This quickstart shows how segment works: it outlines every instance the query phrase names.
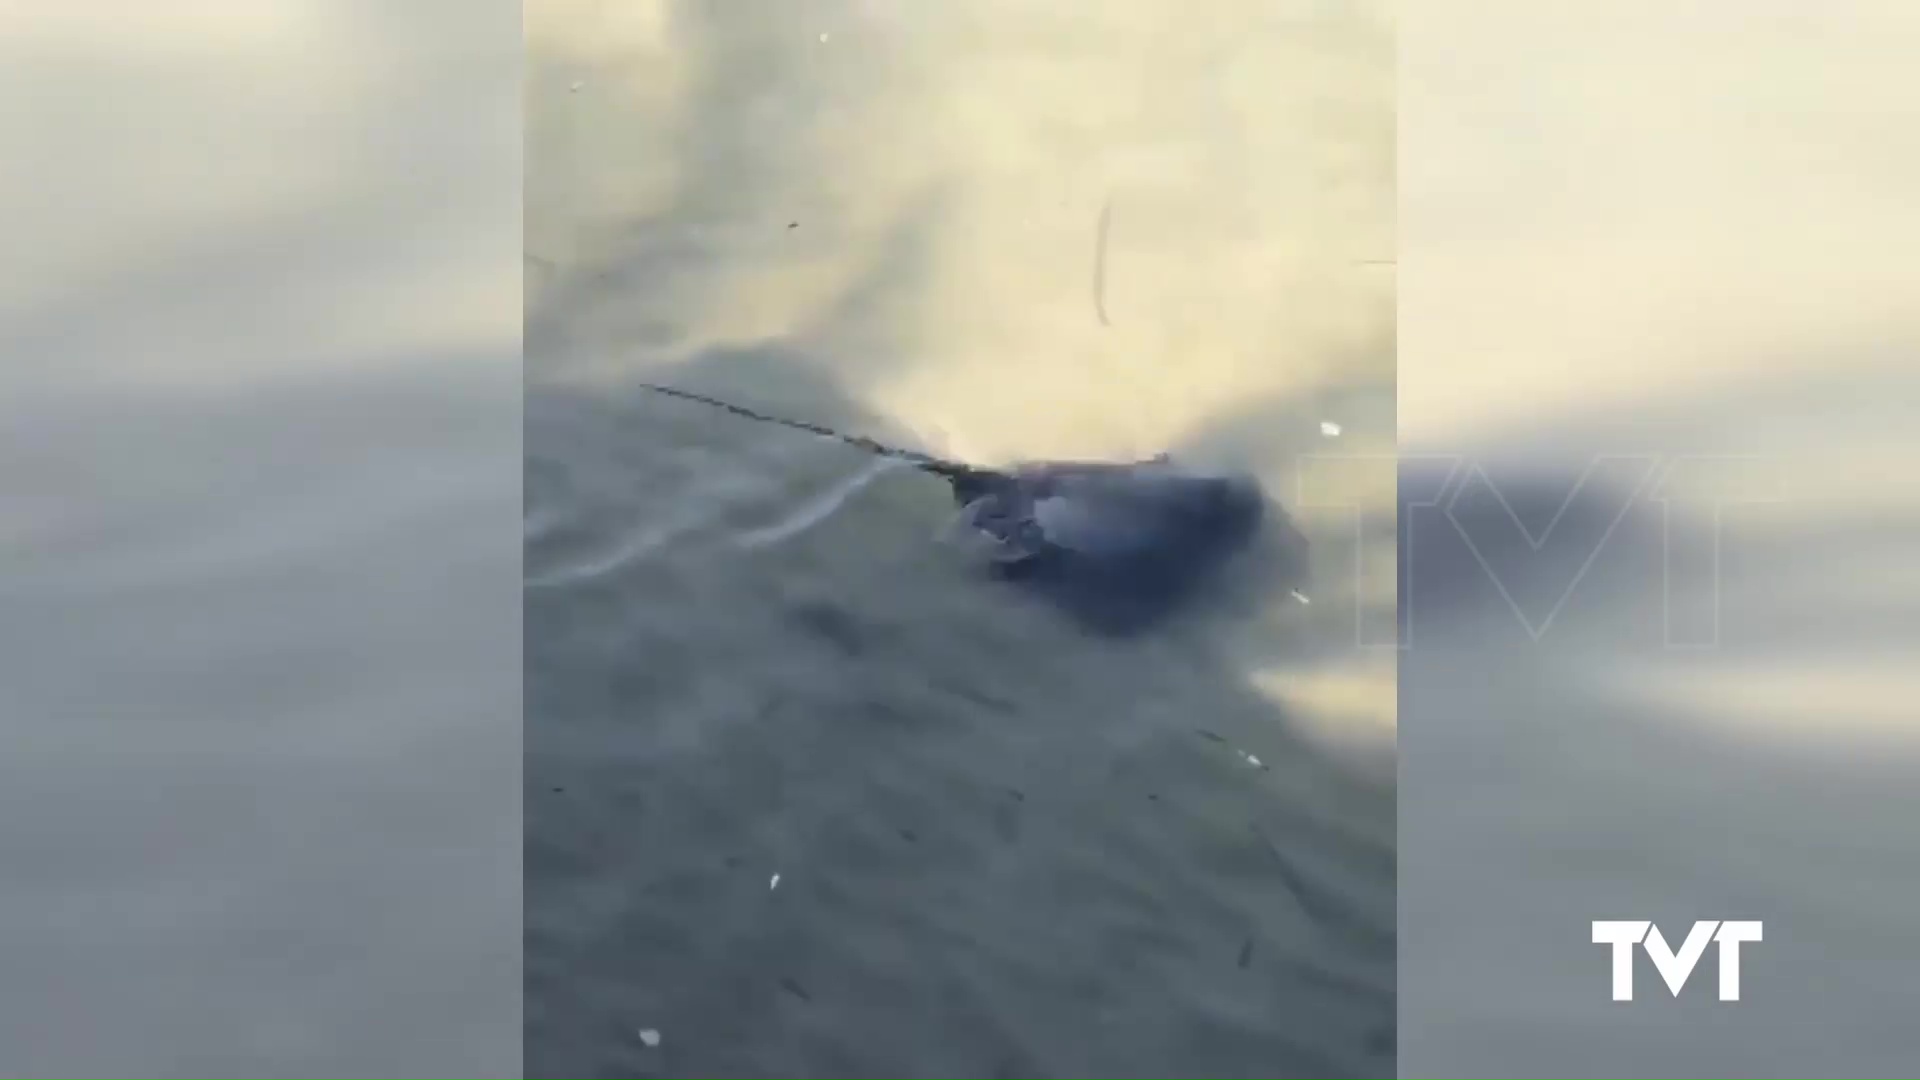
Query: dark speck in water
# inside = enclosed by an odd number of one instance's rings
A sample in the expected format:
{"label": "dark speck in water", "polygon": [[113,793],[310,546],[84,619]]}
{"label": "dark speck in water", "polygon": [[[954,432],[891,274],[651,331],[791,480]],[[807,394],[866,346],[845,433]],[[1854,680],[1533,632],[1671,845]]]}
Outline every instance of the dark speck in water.
{"label": "dark speck in water", "polygon": [[1017,705],[1010,700],[957,684],[947,683],[942,684],[944,688],[971,702],[1001,713],[1010,714],[1017,712]]}
{"label": "dark speck in water", "polygon": [[779,985],[788,992],[803,1001],[812,1001],[809,993],[796,981],[790,978],[782,978]]}
{"label": "dark speck in water", "polygon": [[849,656],[859,655],[865,648],[865,637],[857,620],[843,608],[828,602],[806,602],[790,608],[789,615],[797,625],[833,646],[842,653]]}

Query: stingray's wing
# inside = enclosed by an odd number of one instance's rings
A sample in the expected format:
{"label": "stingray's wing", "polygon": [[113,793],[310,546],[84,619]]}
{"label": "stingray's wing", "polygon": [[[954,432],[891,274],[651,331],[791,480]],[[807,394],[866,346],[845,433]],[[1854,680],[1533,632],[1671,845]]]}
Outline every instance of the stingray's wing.
{"label": "stingray's wing", "polygon": [[1003,523],[989,524],[988,519],[1002,509],[997,498],[990,496],[968,502],[942,532],[942,540],[975,552],[995,562],[1018,562],[1038,553],[1036,529],[1009,528]]}
{"label": "stingray's wing", "polygon": [[1169,551],[1205,538],[1207,534],[1232,526],[1238,504],[1259,498],[1257,487],[1247,488],[1224,478],[1191,476],[1155,466],[1060,477],[1047,495],[1034,501],[1033,516],[1045,540],[1060,547],[1095,556],[1131,556],[1157,549]]}
{"label": "stingray's wing", "polygon": [[980,530],[979,521],[988,501],[985,497],[965,503],[960,509],[939,533],[939,539],[946,541],[957,541],[965,537],[967,533]]}
{"label": "stingray's wing", "polygon": [[1164,541],[1167,525],[1165,511],[1151,499],[1117,492],[1074,492],[1035,500],[1032,517],[1042,538],[1056,546],[1084,554],[1103,556],[1121,556],[1147,550]]}

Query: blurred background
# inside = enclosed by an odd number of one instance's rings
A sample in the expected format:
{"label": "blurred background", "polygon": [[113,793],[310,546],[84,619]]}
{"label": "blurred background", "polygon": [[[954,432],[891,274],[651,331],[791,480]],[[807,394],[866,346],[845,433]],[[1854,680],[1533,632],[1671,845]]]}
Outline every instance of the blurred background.
{"label": "blurred background", "polygon": [[[527,1058],[529,1075],[1382,1075],[1394,1066],[1393,652],[1359,648],[1355,612],[1393,608],[1391,527],[1356,556],[1354,512],[1393,514],[1393,30],[1384,7],[1349,3],[1106,4],[830,2],[602,4],[544,0],[527,8]],[[1288,502],[1300,462],[1313,453],[1375,455],[1363,480],[1298,513],[1316,551],[1303,602],[1256,553],[1220,597],[1131,642],[1093,640],[1050,609],[994,587],[934,537],[954,512],[944,485],[836,445],[645,393],[646,379],[984,465],[1047,457],[1131,460],[1168,450],[1201,466],[1251,469]]]}
{"label": "blurred background", "polygon": [[0,2],[0,209],[9,242],[9,271],[0,277],[0,1071],[22,1076],[518,1076],[520,483],[518,5],[191,0],[161,8],[84,1],[53,6]]}
{"label": "blurred background", "polygon": [[[1402,1071],[1405,1076],[1902,1076],[1920,1056],[1911,1022],[1920,890],[1920,746],[1911,663],[1920,629],[1913,470],[1920,387],[1908,252],[1919,238],[1920,135],[1910,120],[1920,100],[1906,61],[1920,28],[1912,5],[1856,1],[1817,8],[1788,3],[1427,6],[1402,20],[1399,419],[1406,648],[1400,666]],[[1710,956],[1675,1000],[1641,959],[1633,1004],[1610,1002],[1608,950],[1590,942],[1591,920],[1652,919],[1677,944],[1695,919],[1763,919],[1766,941],[1744,949],[1742,1001],[1717,1002]],[[1457,462],[1484,467],[1440,492],[1441,473]]]}

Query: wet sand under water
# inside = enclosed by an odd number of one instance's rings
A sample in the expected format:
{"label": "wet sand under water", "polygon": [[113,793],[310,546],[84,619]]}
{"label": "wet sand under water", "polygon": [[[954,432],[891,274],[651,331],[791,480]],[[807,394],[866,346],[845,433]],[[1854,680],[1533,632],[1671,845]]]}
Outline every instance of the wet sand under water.
{"label": "wet sand under water", "polygon": [[[951,7],[845,0],[750,6],[545,0],[528,8],[526,552],[526,1057],[528,1076],[1390,1075],[1395,1063],[1395,847],[1391,664],[1354,665],[1353,564],[1329,511],[1301,526],[1326,552],[1300,605],[1254,553],[1212,601],[1135,640],[1096,640],[1033,600],[992,584],[935,535],[954,513],[945,486],[838,445],[638,391],[643,380],[984,465],[1020,458],[1138,459],[1158,451],[1252,469],[1284,499],[1303,453],[1390,451],[1394,440],[1392,275],[1393,151],[1393,34],[1377,5],[1226,4],[1208,21],[1166,0],[1132,0],[1072,13],[1006,1]],[[1368,601],[1392,611],[1391,539],[1363,565]],[[1340,493],[1391,514],[1390,465],[1376,491]],[[1324,738],[1367,712],[1367,738]]]}
{"label": "wet sand under water", "polygon": [[[929,536],[949,510],[943,485],[910,471],[882,474],[804,532],[766,542],[779,515],[809,515],[811,500],[870,465],[849,449],[720,420],[670,400],[603,401],[557,393],[529,399],[526,844],[528,1075],[1379,1075],[1394,1067],[1394,803],[1391,783],[1320,751],[1208,643],[1203,612],[1135,641],[1094,640],[1037,602],[987,583]],[[625,494],[608,494],[617,466]]]}

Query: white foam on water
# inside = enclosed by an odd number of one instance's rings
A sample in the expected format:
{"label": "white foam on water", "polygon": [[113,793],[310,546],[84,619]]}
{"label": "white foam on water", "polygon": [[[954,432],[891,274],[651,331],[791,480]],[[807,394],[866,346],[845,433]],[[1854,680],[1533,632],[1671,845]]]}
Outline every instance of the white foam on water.
{"label": "white foam on water", "polygon": [[564,567],[542,577],[527,579],[526,586],[530,588],[548,588],[574,584],[601,577],[652,553],[673,540],[698,528],[712,517],[712,513],[680,514],[674,519],[632,534],[627,542],[593,560]]}
{"label": "white foam on water", "polygon": [[669,544],[716,522],[733,506],[746,499],[767,493],[771,483],[768,478],[759,474],[741,473],[727,476],[710,487],[705,498],[685,498],[677,500],[668,516],[652,524],[620,534],[624,540],[596,557],[562,566],[549,573],[528,578],[525,585],[530,588],[547,588],[571,585],[599,578],[652,554]]}
{"label": "white foam on water", "polygon": [[745,548],[758,548],[773,545],[795,537],[821,523],[842,507],[846,502],[882,475],[907,464],[899,459],[883,458],[875,461],[803,506],[795,513],[771,526],[742,533],[734,538],[735,545]]}

